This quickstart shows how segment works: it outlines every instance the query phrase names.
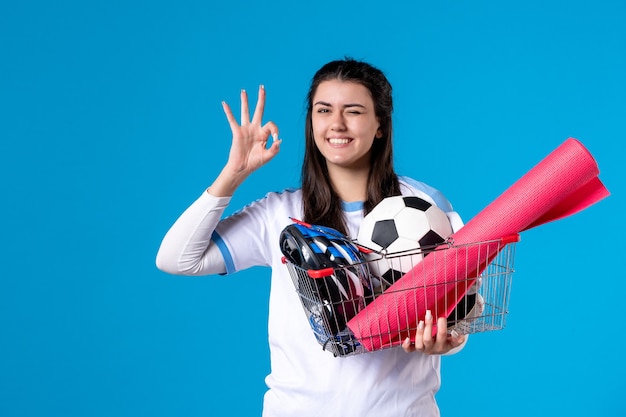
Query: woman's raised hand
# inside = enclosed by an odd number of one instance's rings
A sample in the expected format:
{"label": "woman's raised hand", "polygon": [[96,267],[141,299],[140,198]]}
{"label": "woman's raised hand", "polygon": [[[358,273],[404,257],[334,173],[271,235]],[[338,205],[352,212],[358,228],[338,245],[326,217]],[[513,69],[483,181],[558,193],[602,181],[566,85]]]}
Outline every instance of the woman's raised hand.
{"label": "woman's raised hand", "polygon": [[[227,165],[232,171],[241,174],[248,175],[272,159],[279,151],[281,142],[278,138],[278,128],[272,121],[262,124],[265,102],[265,88],[260,85],[256,106],[251,120],[250,115],[246,90],[241,90],[241,120],[238,124],[228,104],[221,102],[233,135],[231,148]],[[272,136],[272,143],[268,148],[267,143],[270,136]]]}
{"label": "woman's raised hand", "polygon": [[[221,173],[208,191],[215,196],[224,196],[231,195],[240,184],[253,172],[268,162],[278,154],[281,141],[278,137],[278,128],[272,121],[262,124],[265,102],[265,88],[261,85],[259,89],[257,102],[251,120],[248,102],[248,96],[245,90],[241,90],[241,121],[238,123],[230,107],[226,102],[221,102],[232,132],[232,142],[228,160]],[[271,146],[267,146],[270,135],[272,139]]]}

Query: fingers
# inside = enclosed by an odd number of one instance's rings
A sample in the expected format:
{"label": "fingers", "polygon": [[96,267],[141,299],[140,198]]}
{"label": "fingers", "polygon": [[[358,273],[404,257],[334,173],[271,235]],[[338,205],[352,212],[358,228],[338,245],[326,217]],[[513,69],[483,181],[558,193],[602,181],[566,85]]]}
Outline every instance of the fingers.
{"label": "fingers", "polygon": [[425,327],[424,321],[420,320],[418,324],[418,327],[416,331],[415,338],[415,342],[411,344],[411,341],[409,337],[406,338],[402,345],[403,349],[408,353],[416,351],[424,351],[425,347],[423,341],[424,329],[424,325]]}
{"label": "fingers", "polygon": [[445,317],[441,317],[437,319],[437,333],[436,337],[438,342],[441,342],[442,346],[445,343],[448,335],[447,332],[447,320]]}
{"label": "fingers", "polygon": [[272,136],[274,142],[278,140],[279,135],[279,131],[277,126],[274,122],[270,121],[263,125],[262,128],[263,132],[268,136],[266,137]]}
{"label": "fingers", "polygon": [[280,150],[280,143],[283,141],[279,139],[274,139],[273,143],[272,143],[268,149],[266,149],[266,155],[265,162],[267,162],[277,155]]}
{"label": "fingers", "polygon": [[466,335],[462,334],[458,334],[455,330],[453,330],[451,335],[449,336],[448,337],[451,348],[451,350],[460,346],[464,343],[466,339]]}
{"label": "fingers", "polygon": [[282,139],[279,139],[277,133],[271,135],[272,137],[272,142],[269,147],[265,148],[267,145],[267,141],[264,142],[263,145],[264,148],[262,152],[262,164],[266,163],[279,153],[280,149],[280,144],[282,143]]}
{"label": "fingers", "polygon": [[[465,340],[465,335],[460,335],[453,330],[448,336],[447,327],[447,318],[441,317],[435,321],[430,310],[427,310],[423,321],[419,321],[415,336],[415,341],[412,345],[408,337],[402,344],[402,348],[407,352],[411,352],[418,351],[427,354],[444,354],[449,352],[453,349],[463,344]],[[436,333],[433,335],[433,327],[436,323]]]}
{"label": "fingers", "polygon": [[403,350],[408,353],[415,351],[415,347],[414,344],[411,343],[410,337],[407,337],[403,342],[401,346],[402,346]]}
{"label": "fingers", "polygon": [[424,324],[424,328],[422,332],[423,334],[422,338],[422,342],[424,346],[424,350],[427,351],[431,350],[434,344],[436,339],[434,339],[432,334],[433,328],[433,317],[431,311],[427,310],[425,315]]}
{"label": "fingers", "polygon": [[[266,94],[264,86],[260,84],[257,101],[252,120],[250,118],[250,114],[247,91],[243,88],[240,93],[240,116],[241,126],[252,124],[261,125],[264,111]],[[222,101],[222,105],[225,113],[230,124],[236,124],[236,120],[232,113],[232,111],[226,102]]]}
{"label": "fingers", "polygon": [[243,126],[250,123],[249,109],[248,104],[248,98],[247,93],[245,89],[242,89],[240,95],[241,107],[240,111],[241,115],[240,121],[241,119],[241,125]]}
{"label": "fingers", "polygon": [[265,90],[264,85],[260,85],[259,88],[257,101],[252,120],[250,118],[250,113],[249,109],[248,96],[246,90],[244,89],[241,90],[241,120],[242,126],[249,123],[259,125],[261,125],[263,115],[264,111],[265,101]]}
{"label": "fingers", "polygon": [[447,352],[449,349],[449,344],[447,332],[447,319],[443,317],[438,318],[436,322],[436,334],[433,336],[433,326],[435,322],[429,310],[426,312],[424,336],[423,336],[425,348],[425,352],[433,354],[439,354]]}
{"label": "fingers", "polygon": [[[279,138],[279,130],[275,123],[271,121],[261,125],[265,103],[265,88],[261,85],[259,88],[259,94],[256,106],[252,120],[250,120],[250,113],[248,103],[248,96],[246,91],[242,89],[240,93],[241,97],[241,118],[240,123],[238,123],[229,105],[223,101],[222,106],[232,131],[233,137],[233,143],[231,149],[231,155],[233,155],[234,164],[244,170],[253,171],[266,163],[279,153],[281,141]],[[268,147],[268,142],[271,135],[272,140]]]}
{"label": "fingers", "polygon": [[252,121],[253,124],[261,125],[264,110],[265,102],[265,90],[264,85],[260,85],[259,88],[258,96],[256,105]]}
{"label": "fingers", "polygon": [[232,129],[233,126],[238,126],[237,122],[228,104],[224,101],[222,101],[222,106],[225,114],[227,118],[228,122]]}
{"label": "fingers", "polygon": [[282,139],[279,139],[278,133],[278,129],[274,123],[269,122],[266,125],[266,127],[269,131],[272,138],[272,143],[266,151],[268,155],[268,160],[274,157],[279,152],[281,143],[282,143]]}

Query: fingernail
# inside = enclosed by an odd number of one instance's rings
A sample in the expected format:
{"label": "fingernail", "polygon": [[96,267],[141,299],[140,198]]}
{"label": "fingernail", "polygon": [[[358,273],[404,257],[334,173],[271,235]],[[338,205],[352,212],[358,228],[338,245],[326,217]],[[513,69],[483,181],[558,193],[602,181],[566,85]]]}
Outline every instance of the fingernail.
{"label": "fingernail", "polygon": [[424,321],[422,320],[420,320],[418,324],[418,328],[421,330],[423,330],[424,326]]}
{"label": "fingernail", "polygon": [[410,337],[407,337],[404,341],[403,345],[404,344],[405,345],[409,345],[410,343]]}
{"label": "fingernail", "polygon": [[425,315],[425,319],[427,320],[431,320],[432,318],[432,314],[430,310],[427,310]]}
{"label": "fingernail", "polygon": [[456,338],[459,337],[459,333],[455,330],[452,330],[451,333],[452,336]]}
{"label": "fingernail", "polygon": [[246,91],[245,89],[241,89],[241,92],[242,94],[247,92]]}
{"label": "fingernail", "polygon": [[272,135],[273,139],[274,142],[278,140],[278,135],[277,133],[273,133]]}
{"label": "fingernail", "polygon": [[264,89],[264,85],[262,84],[260,84],[260,89]]}

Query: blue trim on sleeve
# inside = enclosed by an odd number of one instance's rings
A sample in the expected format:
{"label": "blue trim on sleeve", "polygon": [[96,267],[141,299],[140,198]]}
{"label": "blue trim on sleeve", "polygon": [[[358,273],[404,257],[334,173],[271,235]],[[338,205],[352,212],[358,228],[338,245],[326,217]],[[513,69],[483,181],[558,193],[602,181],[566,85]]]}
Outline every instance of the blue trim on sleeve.
{"label": "blue trim on sleeve", "polygon": [[226,273],[229,274],[236,272],[233,259],[229,250],[226,244],[219,234],[215,230],[212,235],[211,240],[215,243],[222,254],[226,268]]}

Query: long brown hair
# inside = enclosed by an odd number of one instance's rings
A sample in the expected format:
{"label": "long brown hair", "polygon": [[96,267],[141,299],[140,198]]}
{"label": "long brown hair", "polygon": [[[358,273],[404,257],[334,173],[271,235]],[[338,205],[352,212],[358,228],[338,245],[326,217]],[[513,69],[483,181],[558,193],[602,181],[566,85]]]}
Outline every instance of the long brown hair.
{"label": "long brown hair", "polygon": [[325,159],[315,144],[312,125],[312,100],[320,83],[334,79],[359,83],[368,89],[372,97],[376,116],[380,125],[382,137],[374,140],[372,147],[371,160],[367,189],[367,198],[363,205],[364,214],[369,213],[376,204],[386,197],[400,194],[400,185],[393,167],[392,136],[392,87],[383,72],[370,64],[350,58],[328,62],[315,73],[307,96],[307,112],[305,128],[305,153],[302,168],[302,185],[304,221],[332,227],[346,234],[347,230],[341,208],[341,200],[332,186]]}

